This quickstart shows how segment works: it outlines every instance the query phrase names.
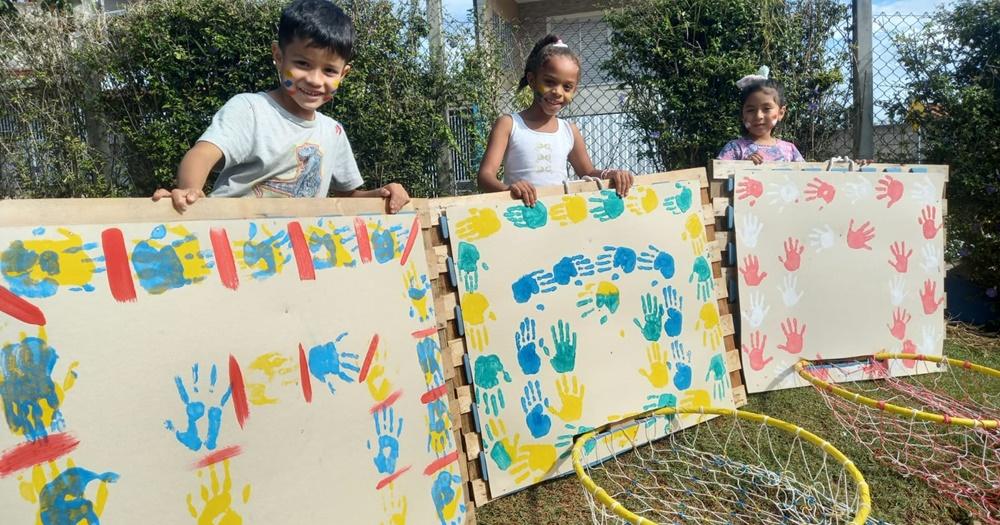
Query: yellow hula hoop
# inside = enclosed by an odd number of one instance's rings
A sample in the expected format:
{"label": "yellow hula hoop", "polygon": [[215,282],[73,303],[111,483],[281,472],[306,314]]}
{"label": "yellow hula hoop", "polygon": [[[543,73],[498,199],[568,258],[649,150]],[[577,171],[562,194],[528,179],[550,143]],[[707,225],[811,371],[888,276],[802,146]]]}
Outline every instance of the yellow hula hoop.
{"label": "yellow hula hoop", "polygon": [[[857,485],[859,492],[859,501],[852,524],[863,525],[871,512],[871,503],[869,487],[863,476],[851,460],[831,444],[809,431],[791,423],[765,415],[720,407],[706,407],[694,409],[663,407],[635,415],[631,419],[641,419],[649,417],[686,414],[735,416],[744,419],[766,424],[802,438],[816,446],[831,456],[846,469]],[[657,525],[655,522],[631,512],[603,489],[597,485],[585,471],[582,462],[584,444],[599,434],[606,432],[613,427],[622,423],[620,421],[608,424],[583,434],[576,439],[572,451],[572,460],[575,473],[587,491],[598,501],[617,516],[637,525]],[[628,427],[621,427],[611,431],[611,435],[624,431]]]}
{"label": "yellow hula hoop", "polygon": [[[928,422],[994,430],[1000,428],[1000,421],[993,419],[973,419],[958,417],[951,417],[946,414],[939,414],[901,406],[867,397],[835,385],[821,379],[808,372],[806,368],[811,362],[801,359],[795,366],[796,372],[804,379],[821,389],[825,390],[849,401],[860,403],[869,407]],[[1000,379],[1000,371],[966,361],[962,361],[941,356],[932,356],[920,354],[880,352],[873,355],[874,359],[881,361],[892,359],[903,359],[946,363],[950,365],[978,372]]]}

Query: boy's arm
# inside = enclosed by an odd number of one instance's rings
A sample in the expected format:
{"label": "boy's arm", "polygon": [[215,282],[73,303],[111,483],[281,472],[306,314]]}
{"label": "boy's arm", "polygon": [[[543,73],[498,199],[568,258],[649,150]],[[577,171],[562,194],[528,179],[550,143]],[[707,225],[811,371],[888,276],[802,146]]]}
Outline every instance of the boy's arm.
{"label": "boy's arm", "polygon": [[205,141],[199,141],[184,156],[179,166],[177,176],[177,188],[171,190],[157,189],[151,200],[156,201],[167,197],[171,198],[173,206],[180,214],[199,199],[205,197],[203,190],[205,184],[212,169],[223,160],[224,154],[216,145]]}
{"label": "boy's arm", "polygon": [[400,211],[410,200],[408,193],[403,186],[397,183],[391,183],[374,190],[364,190],[356,189],[349,191],[333,191],[335,197],[358,197],[381,198],[387,199],[387,210],[389,214],[394,214]]}

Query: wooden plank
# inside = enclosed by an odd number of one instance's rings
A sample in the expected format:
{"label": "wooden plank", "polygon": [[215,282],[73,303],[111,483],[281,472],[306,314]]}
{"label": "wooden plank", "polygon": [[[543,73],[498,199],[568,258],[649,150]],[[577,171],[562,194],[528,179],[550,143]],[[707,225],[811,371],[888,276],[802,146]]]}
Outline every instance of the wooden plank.
{"label": "wooden plank", "polygon": [[456,391],[459,410],[462,413],[468,413],[470,412],[473,401],[471,386],[467,385],[457,387]]}
{"label": "wooden plank", "polygon": [[720,326],[723,332],[723,335],[735,335],[735,328],[733,316],[731,315],[725,315],[720,317]]}
{"label": "wooden plank", "polygon": [[740,352],[735,350],[730,350],[725,353],[726,362],[727,368],[729,372],[739,371],[742,367],[741,363]]}
{"label": "wooden plank", "polygon": [[485,481],[481,479],[475,479],[470,481],[470,485],[472,488],[472,496],[477,507],[484,505],[490,501],[487,485]]}
{"label": "wooden plank", "polygon": [[745,387],[741,386],[739,387],[735,387],[732,389],[734,401],[737,407],[741,407],[747,405],[747,395]]}

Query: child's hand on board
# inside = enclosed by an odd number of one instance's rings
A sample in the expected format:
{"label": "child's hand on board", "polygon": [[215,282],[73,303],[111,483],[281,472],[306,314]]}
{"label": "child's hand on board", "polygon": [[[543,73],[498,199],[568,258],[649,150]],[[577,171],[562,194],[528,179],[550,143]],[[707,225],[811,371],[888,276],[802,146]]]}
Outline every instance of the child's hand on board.
{"label": "child's hand on board", "polygon": [[521,180],[514,183],[509,186],[510,193],[513,198],[522,200],[526,206],[533,207],[537,200],[537,195],[535,187],[531,183],[524,180]]}
{"label": "child's hand on board", "polygon": [[398,183],[390,183],[379,189],[382,197],[387,199],[387,209],[390,214],[394,214],[398,212],[410,201],[410,197],[404,187]]}
{"label": "child's hand on board", "polygon": [[610,181],[612,186],[616,189],[619,196],[623,198],[627,196],[629,190],[634,183],[634,177],[631,172],[623,170],[609,170],[603,174],[603,179]]}
{"label": "child's hand on board", "polygon": [[174,209],[179,213],[184,213],[190,205],[192,205],[198,200],[205,197],[204,191],[197,189],[181,189],[179,188],[171,190],[161,188],[156,190],[152,196],[152,200],[155,202],[163,198],[170,198]]}
{"label": "child's hand on board", "polygon": [[763,163],[764,159],[762,155],[758,152],[754,152],[749,158],[755,165],[759,165]]}

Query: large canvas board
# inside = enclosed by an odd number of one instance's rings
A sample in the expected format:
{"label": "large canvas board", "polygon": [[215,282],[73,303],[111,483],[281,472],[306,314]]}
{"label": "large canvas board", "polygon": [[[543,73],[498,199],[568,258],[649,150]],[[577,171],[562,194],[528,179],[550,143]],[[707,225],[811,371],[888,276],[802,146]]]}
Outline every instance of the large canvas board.
{"label": "large canvas board", "polygon": [[[497,497],[572,470],[568,455],[573,435],[644,410],[666,405],[699,406],[733,406],[730,382],[725,364],[723,336],[703,220],[699,182],[694,174],[680,180],[634,188],[627,199],[619,199],[613,190],[544,197],[531,209],[516,201],[448,207],[447,220],[460,295],[461,317],[473,379],[484,464],[491,495]],[[632,446],[627,433],[618,448]]]}
{"label": "large canvas board", "polygon": [[[799,359],[829,360],[869,356],[881,351],[941,355],[944,335],[943,194],[946,173],[840,172],[770,169],[735,170],[734,215],[740,303],[742,360],[749,393],[808,385],[792,369]],[[893,360],[888,370],[862,363],[825,367],[821,371],[833,382],[877,377],[887,372],[895,376],[935,371],[936,367],[926,362]]]}
{"label": "large canvas board", "polygon": [[[415,215],[385,216],[239,220],[204,220],[168,223],[45,225],[0,228],[2,258],[0,391],[5,411],[0,437],[0,523],[11,524],[98,522],[166,524],[195,523],[464,523],[464,497],[421,232]],[[62,203],[41,201],[36,206],[47,210]],[[74,212],[86,214],[87,206],[76,203]]]}

